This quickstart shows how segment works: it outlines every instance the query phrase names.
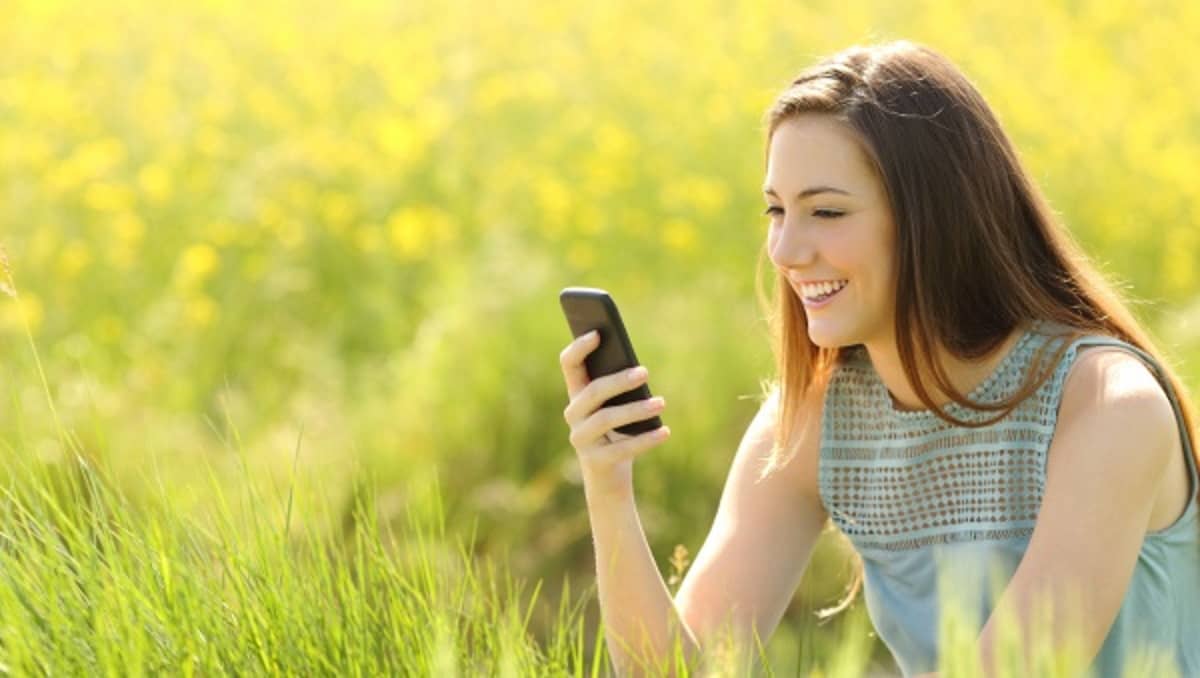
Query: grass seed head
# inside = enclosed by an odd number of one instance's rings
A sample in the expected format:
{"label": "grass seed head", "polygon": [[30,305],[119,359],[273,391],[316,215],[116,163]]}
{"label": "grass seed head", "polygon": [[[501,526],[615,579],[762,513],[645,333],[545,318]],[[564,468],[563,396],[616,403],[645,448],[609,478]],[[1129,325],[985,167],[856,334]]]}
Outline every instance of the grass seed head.
{"label": "grass seed head", "polygon": [[0,291],[16,299],[17,295],[8,258],[3,244],[0,244]]}

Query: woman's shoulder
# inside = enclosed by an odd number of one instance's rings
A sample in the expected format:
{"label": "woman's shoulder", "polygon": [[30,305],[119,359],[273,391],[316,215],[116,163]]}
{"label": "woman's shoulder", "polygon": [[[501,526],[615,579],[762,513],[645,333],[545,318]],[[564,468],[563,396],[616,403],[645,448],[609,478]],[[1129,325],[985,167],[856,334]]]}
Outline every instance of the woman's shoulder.
{"label": "woman's shoulder", "polygon": [[1046,336],[1068,342],[1064,349],[1061,386],[1064,407],[1068,401],[1087,400],[1089,395],[1098,396],[1112,405],[1125,399],[1147,400],[1170,409],[1170,403],[1159,377],[1160,370],[1154,357],[1136,345],[1107,333],[1043,321],[1038,324],[1039,330]]}
{"label": "woman's shoulder", "polygon": [[1049,452],[1050,467],[1104,469],[1129,483],[1144,474],[1155,477],[1149,528],[1155,531],[1171,524],[1186,507],[1189,495],[1189,470],[1174,404],[1159,378],[1141,355],[1124,342],[1104,343],[1080,345],[1063,383],[1055,436]]}
{"label": "woman's shoulder", "polygon": [[764,444],[762,457],[768,460],[763,474],[778,471],[807,496],[817,496],[816,473],[820,443],[822,412],[826,379],[816,379],[807,393],[799,394],[790,427],[791,439],[785,441],[776,437],[780,423],[786,415],[783,401],[785,396],[778,382],[772,383],[765,391],[757,418],[761,418],[756,427],[760,439],[770,438],[788,446],[788,450],[772,449],[767,453],[769,446]]}
{"label": "woman's shoulder", "polygon": [[1155,419],[1173,421],[1173,408],[1159,376],[1155,359],[1136,345],[1108,333],[1046,320],[1040,320],[1033,323],[1034,333],[1043,337],[1042,348],[1052,353],[1062,351],[1054,382],[1058,395],[1059,422],[1079,416],[1102,416],[1106,413],[1112,414],[1117,407],[1143,407],[1146,413],[1160,415]]}
{"label": "woman's shoulder", "polygon": [[1151,433],[1154,428],[1165,428],[1169,431],[1175,427],[1174,408],[1162,383],[1152,367],[1136,348],[1106,336],[1102,342],[1089,343],[1087,339],[1077,340],[1072,356],[1063,376],[1059,409],[1060,422],[1077,418],[1090,418],[1103,419],[1118,416],[1125,419],[1130,411],[1137,413],[1133,423]]}

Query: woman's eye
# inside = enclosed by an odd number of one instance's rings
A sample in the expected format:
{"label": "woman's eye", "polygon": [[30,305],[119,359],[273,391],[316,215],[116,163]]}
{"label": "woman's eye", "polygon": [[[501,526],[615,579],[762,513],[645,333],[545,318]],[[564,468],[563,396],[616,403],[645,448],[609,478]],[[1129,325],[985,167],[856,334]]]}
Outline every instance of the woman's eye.
{"label": "woman's eye", "polygon": [[842,216],[844,213],[840,210],[823,208],[820,208],[813,210],[813,216],[825,219],[833,219]]}
{"label": "woman's eye", "polygon": [[[824,219],[833,219],[844,215],[843,211],[837,209],[823,208],[817,208],[812,211],[813,216]],[[784,211],[782,207],[776,206],[768,206],[763,213],[765,215],[783,215]]]}

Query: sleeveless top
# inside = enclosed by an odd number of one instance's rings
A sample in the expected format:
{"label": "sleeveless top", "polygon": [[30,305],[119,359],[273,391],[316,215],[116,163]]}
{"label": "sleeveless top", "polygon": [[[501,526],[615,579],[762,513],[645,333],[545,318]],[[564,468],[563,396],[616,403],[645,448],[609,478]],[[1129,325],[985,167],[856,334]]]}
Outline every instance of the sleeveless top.
{"label": "sleeveless top", "polygon": [[[1154,359],[1137,347],[1105,335],[1088,335],[1074,340],[1046,382],[1000,422],[976,430],[950,424],[928,410],[898,411],[861,345],[849,349],[834,370],[825,394],[818,476],[820,497],[831,519],[853,545],[863,561],[863,591],[872,623],[906,676],[938,670],[939,613],[965,625],[974,640],[1028,547],[1042,499],[1048,448],[1053,437],[1064,380],[1081,346],[1119,346],[1143,360],[1162,384],[1175,412],[1190,480],[1189,502],[1181,515],[1166,528],[1146,533],[1122,606],[1091,668],[1095,676],[1120,676],[1127,661],[1142,662],[1148,655],[1172,661],[1182,676],[1200,673],[1200,527],[1197,523],[1197,469],[1176,393]],[[990,376],[968,395],[971,402],[996,403],[1017,392],[1028,370],[1045,371],[1033,358],[1046,345],[1042,360],[1050,360],[1066,339],[1068,327],[1047,321],[1033,321]],[[957,419],[976,422],[996,417],[1000,412],[975,410],[951,401],[941,407]]]}

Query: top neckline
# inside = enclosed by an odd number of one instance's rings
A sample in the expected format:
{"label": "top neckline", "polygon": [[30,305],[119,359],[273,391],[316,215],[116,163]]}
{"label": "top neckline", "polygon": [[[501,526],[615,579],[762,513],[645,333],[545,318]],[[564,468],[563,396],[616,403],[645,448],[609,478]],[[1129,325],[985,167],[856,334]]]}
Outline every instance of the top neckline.
{"label": "top neckline", "polygon": [[[1039,319],[1027,324],[1021,335],[991,372],[967,394],[967,399],[972,402],[988,402],[983,396],[990,390],[998,379],[1009,370],[1011,364],[1017,360],[1041,323]],[[863,354],[870,369],[876,399],[889,417],[906,420],[916,420],[939,419],[933,409],[906,410],[898,408],[892,395],[870,362],[869,357],[863,347]],[[980,412],[951,400],[940,407],[941,411],[962,420]]]}

